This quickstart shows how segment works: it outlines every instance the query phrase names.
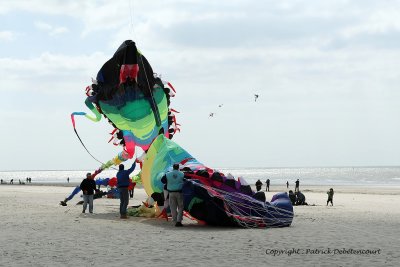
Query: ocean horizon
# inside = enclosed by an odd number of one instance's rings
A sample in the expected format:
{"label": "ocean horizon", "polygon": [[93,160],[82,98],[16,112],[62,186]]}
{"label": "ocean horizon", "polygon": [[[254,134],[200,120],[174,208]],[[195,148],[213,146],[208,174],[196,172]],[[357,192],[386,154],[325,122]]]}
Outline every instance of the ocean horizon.
{"label": "ocean horizon", "polygon": [[[226,175],[230,172],[235,178],[242,177],[250,184],[254,184],[259,179],[264,183],[266,179],[270,179],[272,185],[285,185],[287,180],[292,185],[298,178],[303,185],[400,185],[400,166],[371,166],[369,167],[247,167],[225,168],[214,168]],[[41,183],[45,184],[60,183],[67,183],[67,177],[70,183],[79,183],[85,176],[86,172],[92,172],[93,170],[17,170],[14,171],[11,170],[7,171],[0,171],[0,179],[8,183],[13,179],[15,184],[20,180],[26,183],[26,178],[30,177],[33,183]],[[95,178],[110,178],[115,177],[117,170],[111,169],[102,172]],[[137,174],[140,170],[135,170],[133,174]]]}

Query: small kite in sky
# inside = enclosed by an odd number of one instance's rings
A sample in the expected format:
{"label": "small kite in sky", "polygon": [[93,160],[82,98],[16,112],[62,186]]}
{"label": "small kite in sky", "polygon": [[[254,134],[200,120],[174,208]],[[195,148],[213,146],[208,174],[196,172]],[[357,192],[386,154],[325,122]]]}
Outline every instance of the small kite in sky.
{"label": "small kite in sky", "polygon": [[259,96],[258,94],[254,94],[255,99],[255,103],[256,102]]}
{"label": "small kite in sky", "polygon": [[214,117],[215,113],[210,113],[209,116],[209,118]]}

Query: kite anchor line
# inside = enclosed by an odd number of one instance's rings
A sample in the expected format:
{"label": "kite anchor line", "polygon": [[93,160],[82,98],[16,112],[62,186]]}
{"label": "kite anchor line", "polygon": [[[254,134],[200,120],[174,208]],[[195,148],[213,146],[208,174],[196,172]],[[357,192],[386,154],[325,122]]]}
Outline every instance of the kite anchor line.
{"label": "kite anchor line", "polygon": [[134,35],[134,26],[133,21],[134,9],[133,2],[131,1],[129,1],[130,18],[130,30],[133,37]]}
{"label": "kite anchor line", "polygon": [[145,67],[143,61],[141,53],[139,59],[142,65],[144,74],[145,74],[145,77],[147,84],[150,96],[150,103],[152,110],[153,110],[156,123],[156,124],[159,128],[159,130],[162,126],[161,125],[161,120],[159,110],[155,101],[154,95],[153,95],[147,75]]}
{"label": "kite anchor line", "polygon": [[[80,142],[90,156],[95,160],[103,165],[106,164],[104,163],[96,158],[96,157],[92,155],[83,142],[78,133],[75,126],[75,122],[74,115],[87,115],[83,112],[73,112],[75,113],[71,114],[71,118],[74,130],[74,131]],[[116,170],[114,167],[110,167],[112,168]]]}

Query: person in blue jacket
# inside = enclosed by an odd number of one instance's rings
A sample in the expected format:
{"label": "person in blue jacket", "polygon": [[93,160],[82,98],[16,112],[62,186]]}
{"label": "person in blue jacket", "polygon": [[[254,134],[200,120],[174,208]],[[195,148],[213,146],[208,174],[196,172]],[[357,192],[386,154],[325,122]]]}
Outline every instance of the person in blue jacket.
{"label": "person in blue jacket", "polygon": [[116,175],[117,179],[117,185],[120,195],[120,218],[123,219],[127,219],[127,209],[129,202],[129,193],[128,189],[129,185],[129,175],[134,171],[136,164],[136,162],[134,162],[129,170],[124,170],[124,165],[122,164],[119,165],[119,170]]}
{"label": "person in blue jacket", "polygon": [[184,206],[182,189],[184,181],[184,173],[179,170],[179,164],[173,164],[173,170],[167,173],[166,172],[167,188],[169,195],[169,204],[172,216],[173,221],[177,227],[183,226],[182,223]]}

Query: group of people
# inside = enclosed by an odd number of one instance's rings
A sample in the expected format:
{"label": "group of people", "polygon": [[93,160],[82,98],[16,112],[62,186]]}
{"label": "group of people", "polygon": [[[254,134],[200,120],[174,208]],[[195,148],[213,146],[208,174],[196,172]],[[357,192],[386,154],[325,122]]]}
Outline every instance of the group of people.
{"label": "group of people", "polygon": [[[255,184],[257,192],[261,191],[263,183],[262,183],[260,179],[258,179]],[[265,183],[266,185],[266,192],[269,192],[270,190],[270,179],[267,179]],[[295,183],[295,191],[299,191],[299,185],[300,183],[298,178]],[[289,187],[289,183],[287,180],[286,185],[288,189]]]}
{"label": "group of people", "polygon": [[[171,208],[172,219],[176,227],[182,227],[182,223],[184,206],[182,189],[184,181],[184,173],[179,170],[179,164],[173,164],[173,170],[165,174],[162,180],[168,193],[169,204],[170,210]],[[130,193],[128,189],[130,181],[129,175],[134,171],[136,164],[135,161],[127,171],[122,163],[119,166],[119,170],[116,175],[117,179],[117,185],[120,195],[120,207],[119,211],[121,219],[127,219],[127,209],[129,202]],[[83,208],[82,213],[85,213],[88,205],[89,205],[89,213],[93,213],[93,197],[96,191],[96,184],[94,180],[95,176],[99,173],[90,174],[92,173],[87,173],[86,178],[81,182],[80,187],[83,193]],[[131,195],[133,198],[133,191]]]}
{"label": "group of people", "polygon": [[[293,205],[308,205],[306,201],[305,201],[306,199],[304,195],[304,194],[299,191],[295,191],[295,193],[294,194],[292,190],[289,190],[289,197]],[[334,192],[333,188],[330,188],[329,191],[327,191],[328,198],[326,206],[327,204],[327,207],[330,201],[331,205],[332,207],[333,205],[333,198]]]}
{"label": "group of people", "polygon": [[[129,203],[129,199],[130,193],[128,189],[130,182],[129,175],[134,171],[136,164],[134,161],[130,169],[126,170],[123,164],[119,164],[119,170],[116,175],[117,179],[117,185],[120,195],[120,219],[127,219],[127,208]],[[80,185],[80,189],[83,193],[83,208],[82,213],[85,213],[88,205],[89,205],[89,213],[93,213],[93,202],[94,196],[96,191],[100,191],[96,187],[96,183],[94,180],[95,176],[100,172],[96,171],[94,174],[88,173],[86,174],[86,178],[82,181]],[[133,192],[132,195],[133,198]]]}
{"label": "group of people", "polygon": [[[27,183],[31,183],[32,181],[33,180],[29,177],[26,178],[26,184]],[[5,180],[1,179],[1,184],[7,184],[7,182]],[[19,179],[19,184],[22,185],[20,184],[24,185],[25,183],[25,182],[24,182]],[[14,184],[14,179],[11,179],[9,183],[10,184]]]}
{"label": "group of people", "polygon": [[292,205],[308,205],[306,201],[305,195],[299,191],[292,192],[294,191],[290,190],[289,191],[289,198],[291,201]]}
{"label": "group of people", "polygon": [[[263,183],[262,183],[259,178],[255,184],[257,192],[261,191]],[[270,181],[268,178],[265,183],[266,185],[266,192],[269,192]]]}
{"label": "group of people", "polygon": [[[169,206],[171,210],[172,219],[176,227],[182,227],[182,223],[184,206],[182,189],[184,181],[184,173],[179,170],[179,164],[173,164],[173,170],[164,175],[161,180],[165,184],[164,188],[168,193]],[[135,169],[136,164],[135,161],[128,170],[125,170],[123,163],[119,165],[119,170],[116,175],[117,179],[117,185],[120,195],[120,219],[127,219],[127,209],[129,202],[130,193],[128,189],[130,180],[129,176]],[[89,212],[93,214],[93,196],[96,190],[96,184],[93,178],[98,174],[97,172],[93,174],[87,173],[86,178],[81,182],[80,187],[83,193],[83,208],[82,213],[86,213],[87,205],[89,205]],[[293,205],[307,205],[305,195],[299,191],[299,179],[297,179],[295,183],[295,192],[289,189],[289,197]],[[332,187],[327,193],[328,195],[327,206],[330,202],[333,207],[333,198],[334,192]],[[259,180],[255,183],[257,192],[261,190],[263,183]],[[270,184],[270,180],[266,179],[266,191],[269,191]],[[287,189],[289,186],[289,182],[287,181]]]}
{"label": "group of people", "polygon": [[[293,205],[307,205],[307,203],[304,194],[300,192],[299,188],[300,186],[300,182],[298,178],[295,182],[295,191],[289,190],[289,197]],[[329,201],[333,207],[333,198],[334,192],[333,188],[330,188],[327,192],[328,196],[327,205],[328,207]],[[263,183],[262,183],[259,178],[255,184],[256,188],[257,192],[261,191]],[[266,185],[266,192],[269,192],[270,186],[270,179],[267,179],[265,183]],[[289,187],[289,183],[287,180],[286,185],[288,189]]]}

